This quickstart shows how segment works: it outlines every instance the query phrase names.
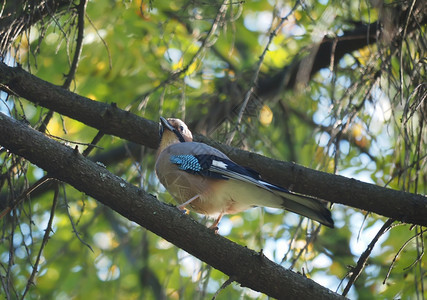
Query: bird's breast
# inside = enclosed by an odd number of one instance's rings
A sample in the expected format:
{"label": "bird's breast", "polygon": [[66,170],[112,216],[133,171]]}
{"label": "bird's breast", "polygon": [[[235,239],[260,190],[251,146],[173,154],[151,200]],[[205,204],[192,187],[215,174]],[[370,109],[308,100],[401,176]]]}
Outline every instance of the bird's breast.
{"label": "bird's breast", "polygon": [[197,174],[193,174],[179,169],[178,166],[170,162],[170,154],[166,149],[158,158],[156,165],[156,173],[160,181],[174,198],[178,204],[182,204],[195,196],[199,195],[198,199],[194,200],[190,205],[193,210],[199,213],[210,215],[237,213],[255,205],[253,200],[258,198],[256,192],[259,188],[240,182],[231,179],[227,180],[207,177]]}

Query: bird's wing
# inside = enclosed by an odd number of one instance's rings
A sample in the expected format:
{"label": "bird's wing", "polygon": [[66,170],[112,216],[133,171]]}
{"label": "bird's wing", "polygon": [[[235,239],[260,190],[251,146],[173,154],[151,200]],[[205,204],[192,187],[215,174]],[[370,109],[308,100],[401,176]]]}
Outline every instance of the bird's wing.
{"label": "bird's wing", "polygon": [[227,180],[230,179],[238,180],[256,185],[265,189],[269,189],[260,179],[260,175],[255,171],[241,166],[226,158],[215,156],[216,155],[204,154],[195,155],[189,154],[183,154],[179,155],[170,155],[170,162],[178,166],[179,169],[192,174],[197,174],[208,177]]}
{"label": "bird's wing", "polygon": [[222,152],[206,144],[194,142],[187,142],[172,145],[165,151],[169,152],[169,156],[170,162],[178,166],[179,169],[192,174],[197,174],[218,179],[233,179],[253,184],[259,187],[273,192],[274,191],[286,193],[292,193],[284,188],[261,180],[261,175],[254,170],[237,164],[231,160]]}
{"label": "bird's wing", "polygon": [[333,227],[333,222],[330,211],[317,199],[292,192],[282,187],[263,181],[258,173],[253,170],[239,165],[230,160],[225,154],[214,148],[204,144],[192,142],[187,142],[173,145],[166,149],[169,153],[169,160],[181,170],[191,174],[196,174],[210,178],[229,180],[235,180],[251,184],[277,195],[282,199],[281,207],[316,220],[330,227]]}

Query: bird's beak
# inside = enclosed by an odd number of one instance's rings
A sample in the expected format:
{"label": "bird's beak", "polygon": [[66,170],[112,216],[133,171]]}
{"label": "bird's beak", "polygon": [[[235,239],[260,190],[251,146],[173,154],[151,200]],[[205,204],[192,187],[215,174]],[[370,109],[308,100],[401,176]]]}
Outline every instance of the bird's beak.
{"label": "bird's beak", "polygon": [[160,117],[159,135],[161,139],[165,130],[166,129],[172,132],[174,132],[174,129],[164,117]]}
{"label": "bird's beak", "polygon": [[160,117],[160,129],[162,134],[164,130],[164,129],[168,129],[170,131],[174,132],[175,129],[174,129],[168,121],[164,117]]}
{"label": "bird's beak", "polygon": [[175,135],[180,142],[185,142],[185,140],[181,133],[170,124],[167,120],[166,118],[160,117],[160,137],[162,137],[165,129],[166,129],[170,131],[175,134]]}

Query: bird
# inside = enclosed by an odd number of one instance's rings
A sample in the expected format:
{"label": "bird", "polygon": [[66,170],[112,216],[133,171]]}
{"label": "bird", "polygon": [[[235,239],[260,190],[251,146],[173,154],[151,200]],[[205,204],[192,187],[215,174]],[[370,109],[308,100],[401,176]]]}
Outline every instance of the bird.
{"label": "bird", "polygon": [[185,210],[188,206],[195,212],[216,218],[210,227],[218,229],[217,225],[225,214],[235,214],[250,208],[259,206],[264,207],[281,208],[309,218],[329,227],[333,228],[334,224],[330,210],[319,200],[313,197],[296,193],[277,185],[268,182],[262,179],[259,173],[250,168],[242,166],[234,162],[225,154],[219,150],[206,144],[193,141],[193,136],[187,125],[181,119],[160,117],[160,142],[157,152],[155,167],[156,174],[159,180],[176,201],[180,210]]}

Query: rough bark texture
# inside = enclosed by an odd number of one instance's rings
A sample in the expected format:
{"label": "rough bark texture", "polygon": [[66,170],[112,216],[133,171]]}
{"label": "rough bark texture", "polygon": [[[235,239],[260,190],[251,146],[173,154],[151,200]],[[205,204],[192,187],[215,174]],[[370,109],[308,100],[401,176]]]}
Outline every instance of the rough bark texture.
{"label": "rough bark texture", "polygon": [[[306,55],[297,55],[292,62],[277,71],[271,70],[266,74],[262,74],[256,86],[255,92],[257,101],[263,101],[274,97],[287,90],[292,90],[309,82],[314,74],[323,68],[333,68],[346,54],[350,54],[369,45],[377,44],[377,47],[395,49],[397,45],[401,44],[404,37],[402,28],[406,28],[407,37],[411,35],[427,23],[427,6],[423,0],[413,1],[413,8],[404,1],[400,3],[396,2],[386,7],[381,0],[376,4],[385,7],[376,7],[381,17],[379,21],[368,24],[348,21],[348,25],[355,25],[353,29],[344,31],[342,35],[334,37],[325,36],[320,43],[311,45],[308,50]],[[217,125],[227,119],[234,120],[248,86],[237,82],[224,79],[222,84],[216,87],[224,89],[223,93],[229,95],[228,101],[223,101],[216,96],[210,97],[210,113],[203,116],[198,121],[197,127],[209,132],[215,129]],[[247,112],[251,115],[251,109],[247,106]]]}
{"label": "rough bark texture", "polygon": [[108,104],[96,101],[90,99],[76,94],[41,79],[27,72],[19,67],[10,67],[0,61],[0,83],[3,83],[7,87],[6,92],[10,91],[32,102],[79,121],[95,128],[106,134],[114,135],[155,149],[159,143],[158,127],[157,123],[139,117],[131,113],[117,108],[115,103]]}
{"label": "rough bark texture", "polygon": [[[275,160],[260,155],[217,143],[201,135],[195,135],[196,141],[202,141],[223,151],[232,159],[238,163],[252,168],[259,172],[263,178],[297,192],[310,195],[334,203],[338,203],[357,208],[408,223],[427,226],[427,198],[423,196],[385,188],[340,176],[314,170],[292,163]],[[157,122],[150,121],[120,109],[113,105],[97,102],[70,92],[40,79],[30,74],[18,67],[9,67],[0,62],[0,81],[3,85],[2,89],[12,91],[21,97],[98,129],[107,134],[112,134],[136,143],[156,148],[159,142]]]}
{"label": "rough bark texture", "polygon": [[326,200],[330,202],[342,204],[378,214],[390,218],[407,223],[427,226],[427,197],[419,194],[414,194],[396,190],[381,187],[376,185],[363,182],[355,179],[310,169],[294,163],[276,160],[257,154],[234,148],[223,144],[217,143],[202,136],[196,136],[198,138],[222,151],[239,163],[243,163],[247,166],[261,173],[263,178],[273,183],[288,187],[292,190],[300,193],[307,194]]}
{"label": "rough bark texture", "polygon": [[10,151],[27,159],[45,170],[53,177],[70,184],[79,190],[91,196],[126,217],[162,237],[228,275],[233,280],[238,282],[243,286],[256,290],[278,299],[343,299],[343,297],[325,288],[311,280],[284,268],[267,259],[264,255],[234,243],[200,224],[178,210],[174,207],[161,202],[155,198],[111,173],[105,168],[83,157],[77,150],[61,144],[45,136],[41,133],[18,121],[0,113],[0,143]]}

